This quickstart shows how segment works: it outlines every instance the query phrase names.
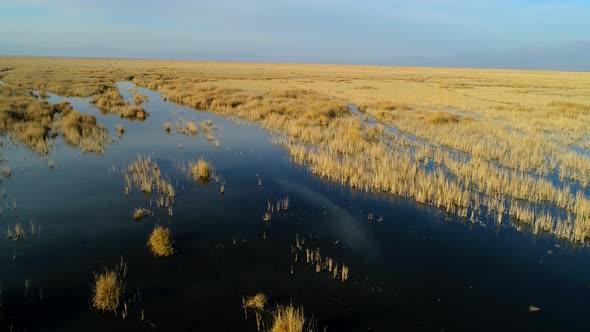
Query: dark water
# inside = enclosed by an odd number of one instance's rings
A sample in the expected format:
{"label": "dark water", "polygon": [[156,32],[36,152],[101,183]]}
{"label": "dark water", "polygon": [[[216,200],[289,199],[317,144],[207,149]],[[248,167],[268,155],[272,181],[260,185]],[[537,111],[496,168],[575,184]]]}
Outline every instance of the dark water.
{"label": "dark water", "polygon": [[[164,102],[156,92],[140,89],[150,99],[144,106],[151,116],[145,121],[128,121],[113,115],[103,115],[83,99],[68,99],[76,109],[96,115],[115,137],[103,156],[79,153],[78,149],[58,141],[50,155],[57,167],[49,168],[45,159],[4,139],[3,155],[14,174],[1,182],[8,196],[1,199],[0,280],[1,288],[0,331],[256,331],[252,313],[247,321],[241,306],[242,296],[263,292],[269,296],[271,305],[292,303],[305,308],[306,315],[313,316],[320,331],[379,331],[587,331],[590,308],[590,250],[544,235],[535,236],[506,225],[498,227],[470,223],[412,201],[356,191],[323,181],[291,162],[285,150],[271,144],[272,137],[260,128]],[[122,168],[140,154],[151,156],[174,185],[177,193],[173,216],[154,206],[155,215],[136,223],[132,218],[133,208],[149,206],[150,197],[136,190],[125,198]],[[126,295],[132,301],[127,319],[93,311],[90,304],[93,274],[118,264],[122,256],[128,264]],[[333,279],[328,272],[315,273],[315,268],[293,258],[292,248],[296,238],[305,239],[305,245],[350,266],[350,279],[344,282]],[[221,147],[217,148],[200,135],[167,134],[161,125],[166,121],[173,122],[180,117],[190,120],[214,120]],[[204,184],[188,179],[175,165],[202,157],[210,161],[226,183],[224,196],[215,182]],[[156,223],[170,226],[174,234],[176,254],[168,258],[154,258],[144,243]],[[276,213],[268,224],[262,220],[268,202],[288,196],[290,209]],[[27,232],[24,240],[15,242],[3,236],[6,228],[20,222]],[[116,139],[116,124],[123,124],[126,134]],[[542,309],[537,312],[528,312],[531,305]],[[36,235],[30,232],[31,223],[37,228]],[[52,95],[50,102],[62,100]]]}

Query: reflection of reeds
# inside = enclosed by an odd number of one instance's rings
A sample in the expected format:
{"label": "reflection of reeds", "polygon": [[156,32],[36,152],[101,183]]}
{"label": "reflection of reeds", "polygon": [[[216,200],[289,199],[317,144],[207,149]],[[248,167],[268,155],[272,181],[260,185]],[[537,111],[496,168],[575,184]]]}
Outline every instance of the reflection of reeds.
{"label": "reflection of reeds", "polygon": [[21,240],[25,238],[25,231],[21,224],[17,222],[14,226],[14,229],[11,229],[9,224],[7,227],[7,237],[12,240],[17,241]]}

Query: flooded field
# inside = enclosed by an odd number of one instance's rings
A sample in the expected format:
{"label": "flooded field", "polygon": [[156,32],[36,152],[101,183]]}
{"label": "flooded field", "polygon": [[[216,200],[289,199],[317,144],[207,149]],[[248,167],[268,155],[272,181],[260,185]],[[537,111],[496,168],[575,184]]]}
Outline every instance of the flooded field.
{"label": "flooded field", "polygon": [[[534,234],[513,220],[495,224],[493,215],[474,220],[410,199],[352,189],[316,176],[290,158],[289,151],[274,141],[281,139],[257,125],[170,103],[157,92],[125,82],[116,84],[126,101],[134,99],[134,89],[146,99],[141,101],[148,117],[133,120],[99,112],[90,98],[66,98],[48,93],[48,103],[67,101],[79,112],[94,115],[111,136],[103,154],[83,153],[58,137],[46,158],[9,139],[3,139],[2,156],[6,171],[2,180],[0,228],[6,233],[0,242],[0,328],[4,331],[247,331],[268,330],[272,319],[270,312],[276,305],[302,307],[306,317],[316,331],[495,331],[504,329],[527,331],[585,331],[590,310],[590,252],[586,246],[545,233]],[[124,285],[123,300],[115,314],[93,309],[94,277],[116,266]],[[156,225],[171,230],[174,254],[158,258],[146,244]],[[259,293],[266,294],[269,309],[257,312],[244,308],[244,299]],[[211,167],[203,174],[197,163],[200,158]],[[373,119],[364,120],[369,127]]]}

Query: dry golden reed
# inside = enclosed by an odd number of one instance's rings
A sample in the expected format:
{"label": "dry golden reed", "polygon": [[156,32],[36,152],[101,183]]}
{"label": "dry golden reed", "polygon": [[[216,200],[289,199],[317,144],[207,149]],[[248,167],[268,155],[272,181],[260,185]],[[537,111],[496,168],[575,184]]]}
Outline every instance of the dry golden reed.
{"label": "dry golden reed", "polygon": [[160,226],[156,226],[150,235],[148,241],[148,246],[151,250],[154,255],[162,257],[171,256],[175,253],[174,252],[172,234],[169,228],[167,228]]}

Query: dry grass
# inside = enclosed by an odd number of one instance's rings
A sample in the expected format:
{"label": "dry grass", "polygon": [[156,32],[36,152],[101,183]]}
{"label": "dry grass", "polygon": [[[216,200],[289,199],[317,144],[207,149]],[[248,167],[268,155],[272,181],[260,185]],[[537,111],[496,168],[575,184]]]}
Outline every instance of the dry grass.
{"label": "dry grass", "polygon": [[127,173],[125,177],[125,190],[127,193],[134,187],[139,189],[145,193],[150,194],[155,190],[157,192],[165,195],[172,201],[176,194],[173,186],[170,181],[164,179],[159,167],[156,162],[152,160],[150,156],[143,156],[139,155],[136,160],[128,165],[126,169]]}
{"label": "dry grass", "polygon": [[95,153],[99,154],[103,152],[108,141],[108,133],[106,129],[98,124],[95,117],[91,115],[84,115],[73,109],[68,103],[62,103],[51,105],[45,102],[40,102],[29,94],[15,87],[3,85],[0,88],[0,132],[7,135],[39,153],[44,154],[48,153],[54,137],[61,133],[67,143],[78,146],[82,151]]}
{"label": "dry grass", "polygon": [[[198,133],[198,127],[196,122],[194,121],[190,121],[183,118],[181,118],[175,122],[175,126],[176,132],[181,134],[188,135],[197,135]],[[165,128],[166,130],[166,125],[165,124]],[[170,130],[168,129],[167,129],[168,132]]]}
{"label": "dry grass", "polygon": [[201,158],[196,162],[189,162],[189,171],[193,179],[197,180],[208,181],[211,179],[213,172],[213,168],[210,163]]}
{"label": "dry grass", "polygon": [[265,309],[268,300],[267,299],[266,295],[262,293],[259,293],[255,295],[250,297],[249,297],[244,300],[244,307],[250,309],[258,310],[261,311]]}
{"label": "dry grass", "polygon": [[119,308],[124,301],[125,281],[127,270],[127,265],[121,258],[121,264],[112,270],[106,268],[104,272],[95,275],[95,283],[93,288],[92,305],[95,309],[103,312],[108,311],[112,312],[116,314]]}
{"label": "dry grass", "polygon": [[143,208],[137,208],[134,210],[133,217],[136,221],[138,221],[146,217],[153,215],[153,212],[147,209]]}
{"label": "dry grass", "polygon": [[[376,190],[414,199],[465,217],[487,211],[499,220],[509,216],[529,224],[531,228],[551,232],[571,240],[584,241],[590,234],[590,199],[568,185],[571,179],[583,187],[590,185],[590,156],[573,148],[590,150],[590,135],[586,124],[590,122],[590,73],[497,70],[410,68],[388,67],[228,63],[165,61],[0,58],[0,66],[12,69],[0,73],[0,79],[13,86],[75,96],[99,96],[110,93],[115,102],[118,96],[110,91],[116,81],[130,79],[140,86],[158,90],[166,99],[198,109],[204,109],[260,123],[266,129],[283,134],[282,144],[289,149],[294,160],[306,165],[316,174],[361,190]],[[43,146],[36,137],[46,137],[43,125],[30,135],[30,144]],[[349,102],[360,107],[362,117],[347,110]],[[547,178],[553,173],[559,174],[557,184]],[[535,213],[532,221],[529,213],[520,212],[523,206]],[[557,207],[568,215],[559,215],[548,207]],[[182,125],[182,132],[191,133],[187,125]],[[517,208],[516,201],[524,201]]]}
{"label": "dry grass", "polygon": [[156,226],[152,232],[148,240],[148,246],[152,252],[156,256],[163,257],[170,256],[174,254],[173,241],[172,234],[169,228],[165,228],[161,226]]}
{"label": "dry grass", "polygon": [[121,283],[115,271],[106,271],[95,276],[95,283],[93,301],[93,307],[99,310],[116,312],[119,307],[123,290]]}
{"label": "dry grass", "polygon": [[120,137],[124,134],[125,130],[123,126],[119,124],[115,126],[116,129],[119,137]]}
{"label": "dry grass", "polygon": [[130,105],[123,107],[120,111],[120,116],[124,118],[136,119],[141,120],[145,120],[148,115],[148,114],[144,109],[143,107],[139,106],[128,106]]}
{"label": "dry grass", "polygon": [[296,308],[292,305],[287,306],[279,306],[274,313],[273,322],[270,332],[303,332],[304,330],[306,320],[304,313],[303,308]]}

